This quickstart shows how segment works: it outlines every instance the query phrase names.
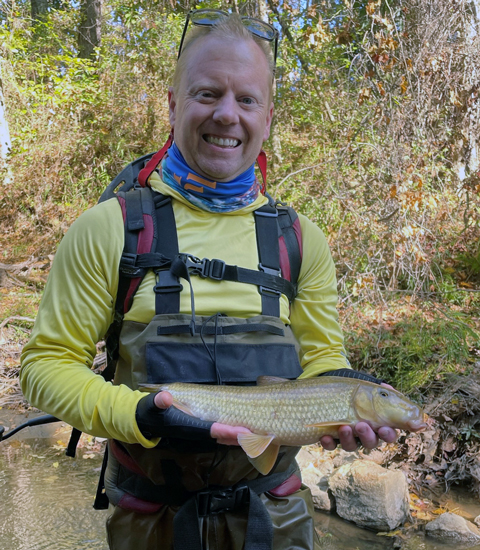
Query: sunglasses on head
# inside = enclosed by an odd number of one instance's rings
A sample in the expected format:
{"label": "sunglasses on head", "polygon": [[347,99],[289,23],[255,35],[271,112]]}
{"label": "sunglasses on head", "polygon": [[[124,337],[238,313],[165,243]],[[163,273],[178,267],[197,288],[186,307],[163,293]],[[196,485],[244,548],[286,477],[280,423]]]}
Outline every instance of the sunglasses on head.
{"label": "sunglasses on head", "polygon": [[[229,16],[228,12],[212,9],[200,9],[198,10],[192,10],[188,13],[181,40],[179,49],[178,58],[180,57],[189,22],[190,20],[194,26],[213,26],[221,19]],[[279,32],[273,26],[259,19],[245,16],[242,16],[241,19],[244,26],[255,36],[263,40],[270,42],[274,42],[274,68],[276,65]]]}

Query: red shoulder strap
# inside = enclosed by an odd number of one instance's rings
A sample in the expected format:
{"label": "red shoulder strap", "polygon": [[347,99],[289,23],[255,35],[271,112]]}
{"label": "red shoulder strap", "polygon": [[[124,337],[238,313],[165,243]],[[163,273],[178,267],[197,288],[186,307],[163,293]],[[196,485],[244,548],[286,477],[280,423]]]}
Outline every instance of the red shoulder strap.
{"label": "red shoulder strap", "polygon": [[265,194],[266,190],[267,176],[267,159],[265,151],[262,149],[260,153],[257,158],[257,163],[261,173],[263,181],[263,184],[261,190],[261,194]]}
{"label": "red shoulder strap", "polygon": [[154,171],[165,155],[167,151],[173,142],[173,130],[172,130],[165,144],[158,152],[154,154],[142,170],[138,173],[138,181],[141,186],[144,187],[146,186],[148,179]]}

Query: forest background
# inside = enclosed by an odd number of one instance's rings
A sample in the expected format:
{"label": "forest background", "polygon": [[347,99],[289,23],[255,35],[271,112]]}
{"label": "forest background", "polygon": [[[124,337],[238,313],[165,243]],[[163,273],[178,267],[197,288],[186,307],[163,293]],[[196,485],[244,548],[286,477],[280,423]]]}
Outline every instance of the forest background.
{"label": "forest background", "polygon": [[272,136],[266,146],[269,162],[268,191],[276,198],[290,203],[324,229],[337,266],[340,317],[352,366],[384,378],[401,390],[430,405],[430,412],[442,411],[444,423],[457,422],[430,453],[440,475],[447,470],[442,461],[463,457],[463,466],[448,472],[452,481],[465,479],[480,483],[480,461],[475,457],[480,441],[480,393],[471,393],[480,367],[480,156],[480,0],[296,0],[180,2],[169,0],[0,0],[0,374],[3,404],[15,401],[20,347],[28,337],[55,249],[73,220],[96,203],[104,187],[133,159],[160,148],[169,134],[167,95],[186,14],[192,7],[222,8],[269,20],[281,33]]}

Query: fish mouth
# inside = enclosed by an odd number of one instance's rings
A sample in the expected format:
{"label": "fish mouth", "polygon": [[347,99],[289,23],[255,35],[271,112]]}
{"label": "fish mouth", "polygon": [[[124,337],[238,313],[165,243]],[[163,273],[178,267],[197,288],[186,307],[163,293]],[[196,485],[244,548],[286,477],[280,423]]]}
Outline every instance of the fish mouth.
{"label": "fish mouth", "polygon": [[208,143],[224,148],[234,148],[240,145],[241,141],[235,138],[221,137],[216,136],[209,134],[205,134],[201,137]]}
{"label": "fish mouth", "polygon": [[427,418],[425,414],[423,419],[411,420],[407,422],[407,426],[409,431],[414,432],[419,432],[424,430],[428,427],[426,422]]}

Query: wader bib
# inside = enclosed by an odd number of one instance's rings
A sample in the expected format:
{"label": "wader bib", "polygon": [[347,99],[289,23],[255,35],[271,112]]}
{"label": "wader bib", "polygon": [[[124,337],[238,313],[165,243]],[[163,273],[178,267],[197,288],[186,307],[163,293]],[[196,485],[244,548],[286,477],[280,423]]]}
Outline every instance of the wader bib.
{"label": "wader bib", "polygon": [[[296,294],[296,283],[301,260],[301,244],[298,240],[298,220],[292,210],[269,203],[255,212],[259,267],[258,271],[227,265],[220,259],[199,259],[187,254],[180,254],[171,199],[144,187],[117,194],[125,221],[125,247],[121,262],[115,321],[111,327],[115,342],[107,347],[110,358],[108,370],[116,363],[114,384],[124,384],[135,390],[143,383],[185,382],[253,385],[259,375],[271,375],[294,379],[301,374],[296,341],[290,328],[281,323],[279,299],[283,292],[291,302]],[[200,550],[204,549],[241,550],[313,550],[317,548],[312,516],[313,510],[310,493],[301,483],[295,459],[298,448],[282,447],[274,470],[264,477],[252,466],[242,448],[172,438],[163,438],[154,450],[110,440],[108,446],[108,462],[105,474],[105,489],[110,503],[116,506],[106,526],[111,550]],[[227,280],[256,285],[262,297],[262,314],[248,319],[230,318],[219,313],[208,318],[195,316],[193,289],[191,315],[179,314],[181,279],[190,284],[190,275],[209,278],[215,281]],[[149,268],[156,273],[155,298],[156,315],[149,324],[123,321],[123,313],[129,309],[136,289]]]}
{"label": "wader bib", "polygon": [[[157,447],[147,450],[140,446],[110,441],[105,484],[109,499],[116,507],[107,525],[110,549],[114,550],[153,549],[198,550],[207,549],[284,550],[314,550],[316,537],[313,525],[311,494],[301,483],[295,459],[298,447],[282,447],[274,470],[267,476],[262,476],[251,464],[242,448],[218,445],[214,442],[197,442],[163,437]],[[148,325],[126,321],[120,336],[119,357],[115,382],[135,387],[143,383],[190,382],[216,383],[218,378],[224,383],[245,385],[254,383],[258,375],[277,375],[296,379],[301,372],[295,339],[290,329],[279,318],[261,315],[246,319],[218,316],[212,318],[196,317],[195,335],[190,334],[191,315],[159,314]]]}

